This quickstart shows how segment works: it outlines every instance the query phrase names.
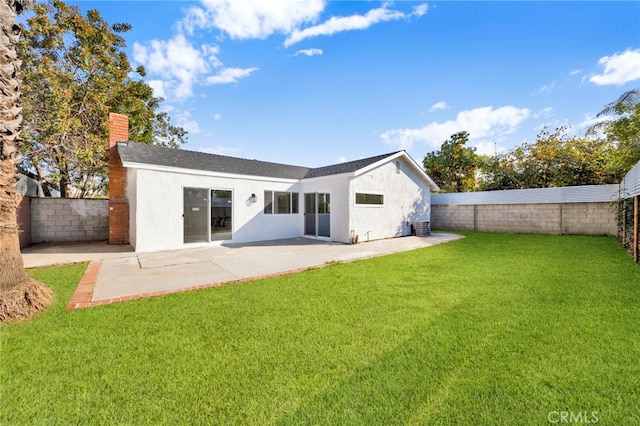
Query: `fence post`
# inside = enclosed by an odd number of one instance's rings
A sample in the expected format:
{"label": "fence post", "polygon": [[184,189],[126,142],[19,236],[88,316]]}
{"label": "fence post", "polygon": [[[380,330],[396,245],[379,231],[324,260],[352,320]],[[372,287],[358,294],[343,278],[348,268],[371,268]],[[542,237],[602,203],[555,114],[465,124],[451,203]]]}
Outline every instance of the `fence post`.
{"label": "fence post", "polygon": [[635,262],[638,263],[639,261],[639,233],[640,211],[639,205],[640,195],[636,195],[634,198],[634,221],[633,244],[633,257]]}

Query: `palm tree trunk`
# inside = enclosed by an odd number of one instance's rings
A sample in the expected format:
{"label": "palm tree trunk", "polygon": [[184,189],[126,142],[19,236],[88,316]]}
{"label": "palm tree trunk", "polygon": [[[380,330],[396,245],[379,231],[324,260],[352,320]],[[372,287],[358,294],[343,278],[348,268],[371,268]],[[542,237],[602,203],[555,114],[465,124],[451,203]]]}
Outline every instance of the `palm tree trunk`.
{"label": "palm tree trunk", "polygon": [[16,15],[24,9],[25,1],[0,0],[0,211],[0,321],[10,319],[27,317],[51,304],[52,292],[48,287],[31,279],[26,275],[19,245],[19,231],[17,220],[16,178],[17,174],[16,165],[21,159],[17,146],[22,125],[22,109],[19,104],[20,96],[20,86],[19,71],[21,63],[16,54],[16,46],[20,33],[20,28],[15,22]]}

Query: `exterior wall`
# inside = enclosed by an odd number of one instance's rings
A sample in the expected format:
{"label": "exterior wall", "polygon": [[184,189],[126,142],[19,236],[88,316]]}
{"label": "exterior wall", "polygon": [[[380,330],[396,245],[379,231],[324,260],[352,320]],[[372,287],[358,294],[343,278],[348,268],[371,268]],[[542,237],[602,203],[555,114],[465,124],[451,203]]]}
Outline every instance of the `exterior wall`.
{"label": "exterior wall", "polygon": [[586,202],[584,203],[552,203],[530,204],[499,204],[477,205],[432,205],[432,228],[440,230],[466,230],[484,232],[500,232],[556,234],[604,235],[617,236],[617,218],[615,205],[610,202]]}
{"label": "exterior wall", "polygon": [[57,243],[62,242],[107,240],[108,236],[108,200],[101,199],[38,198],[31,198],[31,243]]}
{"label": "exterior wall", "polygon": [[[301,209],[301,213],[304,213],[304,193],[330,193],[330,235],[329,239],[333,241],[345,243],[349,243],[349,212],[348,177],[344,175],[336,175],[327,177],[304,180],[300,183]],[[304,235],[304,223],[299,235]]]}
{"label": "exterior wall", "polygon": [[[183,187],[229,190],[233,191],[232,239],[215,244],[251,242],[304,236],[304,207],[305,193],[329,193],[331,198],[330,240],[349,244],[351,230],[358,234],[361,241],[409,235],[412,221],[430,221],[429,187],[420,175],[413,171],[402,159],[401,173],[396,173],[396,162],[390,162],[355,178],[350,174],[338,175],[298,181],[285,179],[218,175],[199,171],[165,171],[140,168],[127,170],[127,197],[129,201],[129,239],[136,252],[146,252],[208,245],[213,243],[183,243]],[[264,190],[297,192],[299,196],[299,214],[264,214]],[[355,205],[355,191],[385,193],[385,203],[383,207]],[[250,202],[251,194],[257,194],[257,203]]]}
{"label": "exterior wall", "polygon": [[[144,252],[175,249],[208,245],[212,243],[183,243],[183,188],[188,187],[233,190],[232,231],[232,239],[222,243],[239,243],[264,240],[298,237],[303,234],[303,195],[299,184],[294,181],[279,179],[252,179],[214,176],[203,174],[192,174],[138,169],[135,173],[129,172],[128,179],[135,178],[135,184],[128,185],[132,231],[136,233],[136,238],[130,242],[137,252]],[[264,214],[264,190],[300,192],[299,214]],[[257,194],[257,203],[250,203],[251,194]]]}
{"label": "exterior wall", "polygon": [[[349,231],[353,230],[361,242],[378,239],[410,235],[411,231],[411,223],[418,221],[430,221],[430,190],[428,186],[418,174],[414,172],[404,160],[397,160],[401,162],[398,174],[395,161],[388,162],[375,169],[356,177],[351,180],[349,190]],[[355,192],[381,194],[385,197],[382,206],[355,205]]]}

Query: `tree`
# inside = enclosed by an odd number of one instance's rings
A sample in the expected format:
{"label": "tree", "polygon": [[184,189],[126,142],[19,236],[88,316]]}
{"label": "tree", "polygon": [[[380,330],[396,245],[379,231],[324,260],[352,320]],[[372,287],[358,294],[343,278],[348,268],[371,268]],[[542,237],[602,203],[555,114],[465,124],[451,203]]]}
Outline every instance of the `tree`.
{"label": "tree", "polygon": [[423,160],[423,165],[426,171],[429,175],[440,187],[443,192],[458,192],[473,191],[476,187],[476,174],[479,168],[480,158],[475,152],[475,148],[466,147],[469,137],[469,133],[464,130],[453,135],[443,143],[439,151],[428,153]]}
{"label": "tree", "polygon": [[28,19],[19,53],[24,59],[23,82],[24,111],[26,122],[23,150],[28,161],[42,180],[59,183],[62,196],[84,196],[106,193],[108,112],[116,112],[130,116],[130,139],[137,142],[154,143],[175,147],[186,141],[186,132],[182,128],[171,125],[168,114],[157,111],[163,99],[154,97],[151,87],[139,80],[132,80],[131,75],[145,76],[142,66],[133,71],[122,48],[127,46],[122,35],[132,28],[127,24],[117,23],[111,26],[103,20],[97,10],[89,10],[85,18],[76,7],[70,7],[60,0],[54,0],[50,3],[35,5],[33,16]]}
{"label": "tree", "polygon": [[16,23],[16,17],[29,4],[25,1],[13,0],[0,0],[0,92],[1,96],[0,103],[0,240],[0,321],[27,317],[49,305],[52,299],[52,291],[43,284],[28,277],[25,272],[19,245],[19,231],[16,218],[16,164],[21,160],[17,146],[19,142],[22,125],[22,109],[19,104],[21,88],[20,83],[20,70],[21,62],[16,53],[16,47],[20,34],[20,28]]}
{"label": "tree", "polygon": [[566,127],[560,127],[551,132],[545,128],[538,136],[535,143],[525,143],[504,154],[498,154],[485,163],[483,168],[481,189],[486,190],[553,187],[615,183],[619,182],[620,178],[615,167],[617,151],[606,140],[598,139],[592,140],[579,137],[567,137]]}
{"label": "tree", "polygon": [[614,145],[618,151],[617,165],[616,163],[617,172],[621,177],[637,163],[640,159],[640,89],[634,89],[624,93],[615,101],[608,104],[596,116],[603,119],[588,129],[587,134],[593,135],[602,132],[610,143]]}

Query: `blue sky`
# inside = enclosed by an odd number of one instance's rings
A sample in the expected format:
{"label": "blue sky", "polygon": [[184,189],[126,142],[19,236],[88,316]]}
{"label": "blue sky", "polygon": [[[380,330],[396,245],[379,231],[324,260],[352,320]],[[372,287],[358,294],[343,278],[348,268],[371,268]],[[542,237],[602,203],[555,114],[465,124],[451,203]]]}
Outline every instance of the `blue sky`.
{"label": "blue sky", "polygon": [[200,2],[180,1],[72,1],[84,11],[96,8],[109,23],[126,22],[134,27],[126,36],[128,56],[133,65],[144,65],[148,73],[146,80],[163,99],[173,121],[189,130],[189,140],[184,149],[314,167],[405,149],[418,162],[456,131],[468,130],[471,144],[481,154],[507,150],[526,141],[532,142],[543,127],[570,126],[573,134],[582,134],[599,110],[627,90],[640,87],[640,2],[488,2],[474,1],[460,2],[277,0],[205,0]]}

